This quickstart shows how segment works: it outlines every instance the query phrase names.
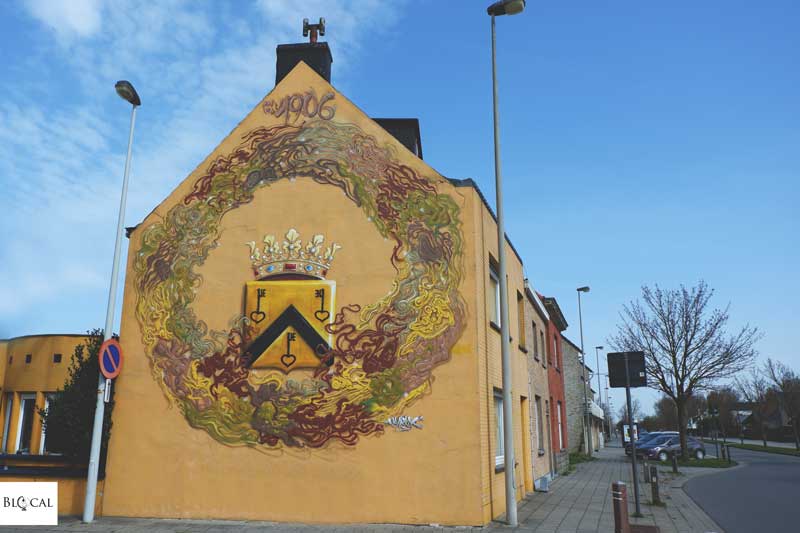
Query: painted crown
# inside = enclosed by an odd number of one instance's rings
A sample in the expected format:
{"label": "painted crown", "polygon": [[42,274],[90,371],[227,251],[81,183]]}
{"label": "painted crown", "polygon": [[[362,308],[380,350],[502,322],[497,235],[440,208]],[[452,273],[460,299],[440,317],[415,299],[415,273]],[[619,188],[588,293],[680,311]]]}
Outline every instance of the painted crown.
{"label": "painted crown", "polygon": [[318,278],[324,280],[330,268],[336,252],[342,247],[335,242],[324,248],[324,236],[320,234],[315,235],[304,245],[298,232],[293,228],[288,230],[282,242],[278,242],[274,235],[265,235],[263,239],[264,246],[260,249],[256,244],[256,240],[246,243],[250,248],[250,255],[254,276],[259,279],[282,274],[301,274]]}

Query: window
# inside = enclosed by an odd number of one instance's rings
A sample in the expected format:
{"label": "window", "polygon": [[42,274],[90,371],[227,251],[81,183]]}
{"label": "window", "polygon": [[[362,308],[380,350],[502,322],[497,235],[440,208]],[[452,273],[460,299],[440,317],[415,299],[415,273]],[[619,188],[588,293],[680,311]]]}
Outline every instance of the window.
{"label": "window", "polygon": [[34,414],[35,414],[35,394],[22,394],[20,397],[20,404],[19,419],[17,433],[17,440],[15,448],[17,453],[30,453],[30,449],[32,434]]}
{"label": "window", "polygon": [[26,364],[30,364],[32,360],[32,354],[26,354],[25,358],[25,362]]}
{"label": "window", "polygon": [[53,363],[57,363],[55,364],[61,363],[62,359],[62,354],[60,353],[55,353],[53,356]]}
{"label": "window", "polygon": [[543,367],[547,367],[548,356],[547,355],[545,349],[544,337],[544,333],[540,330],[540,339],[539,337],[540,345],[540,350],[542,354],[542,363]]}
{"label": "window", "polygon": [[[39,452],[40,455],[47,453],[51,453],[53,451],[47,448],[46,441],[46,437],[45,428],[44,424],[42,425]],[[46,393],[45,398],[44,411],[47,411],[54,396],[54,393]]]}
{"label": "window", "polygon": [[501,322],[500,317],[500,298],[499,277],[497,273],[496,268],[492,261],[490,264],[490,289],[487,295],[487,306],[490,322],[499,327]]}
{"label": "window", "polygon": [[532,321],[532,333],[533,353],[534,359],[539,360],[538,341],[536,329],[536,323]]}
{"label": "window", "polygon": [[563,449],[564,447],[563,429],[562,420],[562,402],[558,400],[557,405],[557,426],[559,441],[559,449]]}
{"label": "window", "polygon": [[543,414],[542,409],[542,402],[540,397],[536,395],[535,400],[535,404],[537,423],[537,430],[538,452],[539,455],[544,455],[545,452],[544,439]]}
{"label": "window", "polygon": [[519,330],[518,337],[518,345],[524,349],[526,342],[525,329],[524,297],[517,291],[517,303],[518,325]]}
{"label": "window", "polygon": [[555,363],[556,368],[560,368],[561,366],[559,358],[558,347],[557,337],[554,333],[553,338],[553,359]]}
{"label": "window", "polygon": [[8,364],[11,365],[13,361],[13,355],[11,355],[8,360]]}
{"label": "window", "polygon": [[10,427],[13,399],[13,393],[6,393],[5,398],[4,411],[3,409],[4,418],[2,438],[2,444],[0,447],[0,453],[6,453]]}
{"label": "window", "polygon": [[504,440],[503,436],[504,432],[503,403],[503,397],[501,392],[495,389],[494,396],[494,400],[496,423],[496,441],[495,464],[496,471],[505,467],[504,458]]}

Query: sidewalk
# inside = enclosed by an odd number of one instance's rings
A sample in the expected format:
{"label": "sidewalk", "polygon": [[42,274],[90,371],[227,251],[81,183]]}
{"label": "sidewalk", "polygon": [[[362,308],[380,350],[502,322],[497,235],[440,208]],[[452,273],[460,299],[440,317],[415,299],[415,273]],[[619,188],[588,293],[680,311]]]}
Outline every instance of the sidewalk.
{"label": "sidewalk", "polygon": [[[763,446],[763,441],[754,439],[742,439],[734,437],[729,437],[727,440],[728,443],[738,444],[742,443],[747,444],[759,446]],[[780,442],[767,440],[767,445],[770,447],[775,447],[784,448],[795,449],[796,447],[794,442]],[[711,441],[709,437],[705,437],[707,443]],[[722,443],[721,437],[718,442]]]}
{"label": "sidewalk", "polygon": [[[520,525],[515,531],[529,533],[594,532],[613,533],[614,525],[610,487],[613,481],[625,481],[628,487],[630,515],[634,512],[633,488],[630,465],[621,447],[609,447],[596,454],[597,460],[577,465],[573,473],[558,478],[552,483],[550,493],[531,493],[519,506],[518,514]],[[62,519],[59,526],[7,529],[3,531],[63,531],[132,533],[139,531],[154,533],[200,532],[205,533],[231,532],[300,533],[390,532],[402,533],[471,531],[476,532],[498,532],[513,531],[507,525],[496,522],[484,527],[468,527],[408,526],[388,524],[321,526],[263,522],[194,520],[168,520],[121,518],[100,518],[91,525],[83,524],[75,517]],[[642,518],[630,520],[635,524],[657,525],[662,533],[722,533],[722,529],[711,520],[686,494],[680,487],[692,477],[720,471],[718,469],[702,468],[685,469],[678,477],[672,477],[669,467],[660,467],[662,501],[667,504],[663,507],[650,505],[650,485],[640,484]]]}
{"label": "sidewalk", "polygon": [[[520,531],[542,533],[581,532],[614,532],[614,522],[610,488],[612,481],[624,481],[628,487],[629,515],[635,512],[630,462],[626,459],[622,447],[609,447],[595,454],[597,460],[577,465],[576,471],[569,475],[560,477],[554,482],[550,493],[535,493],[522,502],[519,509]],[[640,483],[640,501],[643,518],[631,518],[631,524],[657,525],[662,533],[702,533],[711,532],[722,533],[722,529],[695,504],[681,488],[685,482],[694,477],[720,471],[712,468],[696,468],[686,469],[676,477],[672,476],[670,467],[660,466],[661,487],[660,496],[666,506],[650,506],[650,484]],[[509,531],[508,527],[497,524],[490,526],[491,531]]]}

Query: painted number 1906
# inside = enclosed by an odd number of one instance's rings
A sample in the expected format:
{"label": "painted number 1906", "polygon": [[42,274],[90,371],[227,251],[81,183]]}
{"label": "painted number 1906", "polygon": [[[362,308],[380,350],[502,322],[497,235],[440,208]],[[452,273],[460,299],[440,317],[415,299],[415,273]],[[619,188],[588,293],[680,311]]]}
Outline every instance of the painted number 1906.
{"label": "painted number 1906", "polygon": [[334,98],[334,92],[325,93],[322,97],[318,98],[313,89],[303,93],[296,93],[285,96],[279,100],[269,100],[265,101],[262,107],[264,112],[279,118],[284,116],[285,124],[294,123],[302,116],[309,118],[319,117],[324,120],[330,120],[335,116],[336,106],[331,103]]}

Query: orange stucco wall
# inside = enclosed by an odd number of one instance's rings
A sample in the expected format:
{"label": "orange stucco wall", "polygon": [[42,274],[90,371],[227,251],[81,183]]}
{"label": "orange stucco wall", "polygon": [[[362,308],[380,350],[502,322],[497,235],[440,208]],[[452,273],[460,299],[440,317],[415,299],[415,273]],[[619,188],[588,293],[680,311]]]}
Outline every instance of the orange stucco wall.
{"label": "orange stucco wall", "polygon": [[[280,124],[257,106],[219,147],[131,234],[122,317],[121,340],[126,356],[125,370],[116,383],[116,403],[103,508],[104,515],[260,519],[322,523],[370,522],[483,524],[481,477],[485,468],[479,410],[479,359],[476,323],[479,287],[474,240],[466,233],[480,231],[471,219],[474,201],[469,191],[451,186],[338,93],[335,99],[337,121],[353,124],[390,146],[402,164],[429,178],[460,207],[465,238],[461,287],[469,323],[452,349],[450,361],[435,368],[426,392],[399,414],[424,417],[423,428],[402,432],[386,426],[384,432],[360,437],[352,447],[333,441],[318,449],[279,447],[272,449],[222,444],[202,430],[193,429],[159,384],[160,376],[152,374],[135,309],[138,294],[132,271],[144,231],[191,192],[193,184],[217,156],[232,152],[245,134],[258,126]],[[336,281],[336,305],[373,303],[391,292],[396,271],[391,262],[392,244],[380,236],[363,212],[337,188],[323,186],[309,178],[279,181],[257,191],[251,202],[226,215],[220,241],[197,272],[201,277],[191,309],[212,330],[225,331],[232,316],[241,313],[244,283],[253,279],[246,244],[268,233],[281,237],[291,227],[307,238],[318,232],[341,246],[328,277]],[[272,93],[271,98],[314,89],[318,95],[330,90],[328,84],[301,63]]]}

